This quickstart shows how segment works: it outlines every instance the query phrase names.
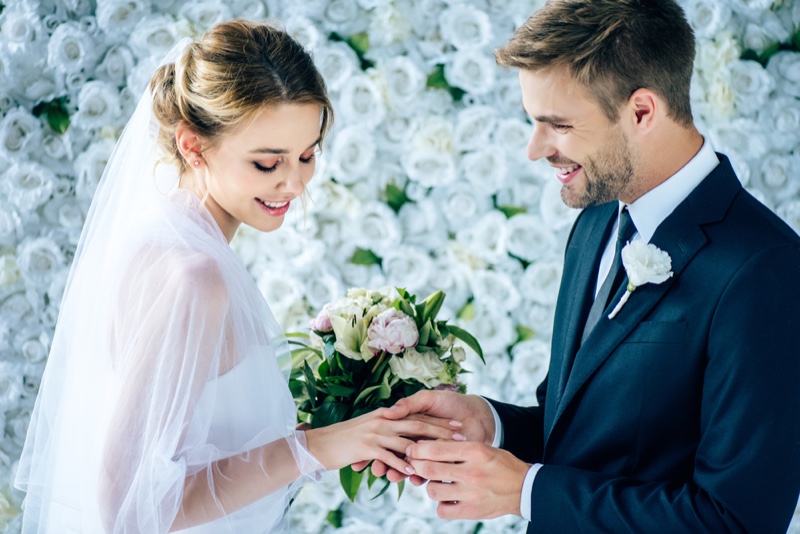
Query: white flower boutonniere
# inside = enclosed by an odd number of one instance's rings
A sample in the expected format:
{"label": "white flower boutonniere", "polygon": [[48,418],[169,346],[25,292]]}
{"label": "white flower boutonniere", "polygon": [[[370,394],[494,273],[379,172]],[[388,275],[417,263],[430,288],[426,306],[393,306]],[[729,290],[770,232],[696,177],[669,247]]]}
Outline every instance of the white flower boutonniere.
{"label": "white flower boutonniere", "polygon": [[660,284],[672,276],[671,265],[671,256],[652,244],[646,244],[642,241],[633,241],[625,246],[621,252],[622,261],[628,277],[628,284],[626,292],[609,315],[608,319],[613,319],[630,297],[631,293],[638,287],[647,283]]}

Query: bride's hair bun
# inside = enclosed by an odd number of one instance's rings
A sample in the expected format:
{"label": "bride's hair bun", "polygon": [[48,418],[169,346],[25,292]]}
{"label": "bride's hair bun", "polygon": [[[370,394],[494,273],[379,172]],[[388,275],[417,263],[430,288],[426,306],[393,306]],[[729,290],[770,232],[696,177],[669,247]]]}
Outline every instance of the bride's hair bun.
{"label": "bride's hair bun", "polygon": [[296,41],[284,31],[267,24],[241,20],[234,20],[215,25],[198,41],[188,46],[176,63],[161,66],[152,77],[150,84],[153,101],[153,113],[160,126],[158,145],[165,162],[176,164],[182,173],[186,168],[186,164],[178,149],[175,138],[175,128],[182,122],[204,139],[206,147],[212,146],[220,136],[233,130],[263,108],[283,104],[318,104],[321,108],[321,136],[326,133],[333,119],[333,112],[324,81],[308,52]]}

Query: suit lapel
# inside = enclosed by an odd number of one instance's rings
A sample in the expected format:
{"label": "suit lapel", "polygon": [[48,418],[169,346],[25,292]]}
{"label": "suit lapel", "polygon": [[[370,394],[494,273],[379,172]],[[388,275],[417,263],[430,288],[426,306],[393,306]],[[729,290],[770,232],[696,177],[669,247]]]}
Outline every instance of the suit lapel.
{"label": "suit lapel", "polygon": [[[615,319],[608,319],[607,315],[625,292],[625,283],[612,299],[607,310],[585,342],[578,350],[562,396],[556,407],[551,422],[546,421],[545,434],[547,439],[568,405],[575,399],[577,393],[617,347],[657,304],[677,281],[684,269],[706,242],[706,237],[700,225],[722,220],[726,210],[741,187],[726,157],[719,155],[721,163],[659,227],[650,242],[671,256],[673,276],[661,284],[647,284],[636,289]],[[576,326],[573,317],[569,317],[570,324],[571,346],[575,346],[580,338],[582,323]]]}

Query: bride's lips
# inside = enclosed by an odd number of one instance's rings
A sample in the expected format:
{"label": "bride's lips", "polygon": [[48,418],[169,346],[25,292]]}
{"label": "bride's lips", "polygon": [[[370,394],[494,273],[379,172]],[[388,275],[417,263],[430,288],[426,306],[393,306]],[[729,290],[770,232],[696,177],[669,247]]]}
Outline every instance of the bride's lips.
{"label": "bride's lips", "polygon": [[578,165],[572,165],[567,167],[554,167],[556,171],[556,175],[559,181],[565,185],[572,181],[580,172],[582,170],[582,166]]}
{"label": "bride's lips", "polygon": [[277,217],[285,215],[289,209],[291,201],[278,202],[274,202],[264,201],[256,197],[256,202],[259,207],[266,213],[271,216]]}

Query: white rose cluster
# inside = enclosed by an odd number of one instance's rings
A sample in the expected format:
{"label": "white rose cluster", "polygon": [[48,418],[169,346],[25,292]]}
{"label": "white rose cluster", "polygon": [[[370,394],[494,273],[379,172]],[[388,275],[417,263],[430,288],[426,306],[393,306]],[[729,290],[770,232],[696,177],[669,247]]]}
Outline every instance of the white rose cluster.
{"label": "white rose cluster", "polygon": [[[349,332],[342,318],[350,312],[381,314],[385,309],[359,308],[366,294],[336,300],[349,287],[403,286],[422,297],[440,288],[447,294],[441,314],[476,335],[487,357],[486,368],[470,353],[464,365],[474,372],[464,376],[470,391],[522,403],[532,402],[535,388],[546,370],[556,297],[560,282],[564,244],[577,212],[564,206],[548,166],[528,162],[525,153],[532,126],[520,106],[521,94],[515,71],[497,68],[492,53],[544,1],[494,0],[206,0],[195,3],[145,0],[13,0],[0,10],[0,363],[0,422],[6,430],[0,446],[0,509],[12,510],[7,527],[13,529],[20,496],[7,488],[34,400],[80,229],[114,143],[160,59],[183,36],[193,36],[219,21],[235,17],[277,20],[311,52],[329,90],[337,120],[321,154],[305,208],[292,209],[282,230],[267,235],[242,227],[233,244],[286,331],[306,328],[312,319],[319,328],[340,329],[352,357],[371,358],[367,332]],[[800,25],[800,3],[783,0],[679,0],[696,34],[698,47],[691,96],[696,123],[718,151],[727,153],[748,189],[800,232],[800,52],[789,44]],[[380,498],[371,504],[347,502],[336,482],[307,486],[296,499],[293,532],[474,532],[476,522],[441,522],[423,492],[408,486],[402,500]],[[435,371],[436,363],[421,356],[394,363],[398,375]],[[483,521],[484,532],[522,531],[522,520]],[[380,343],[407,342],[408,331],[388,326]],[[330,510],[339,510],[343,528],[336,530],[325,520]]]}

